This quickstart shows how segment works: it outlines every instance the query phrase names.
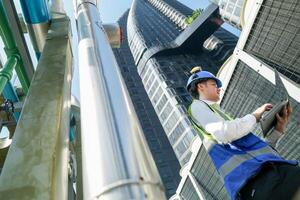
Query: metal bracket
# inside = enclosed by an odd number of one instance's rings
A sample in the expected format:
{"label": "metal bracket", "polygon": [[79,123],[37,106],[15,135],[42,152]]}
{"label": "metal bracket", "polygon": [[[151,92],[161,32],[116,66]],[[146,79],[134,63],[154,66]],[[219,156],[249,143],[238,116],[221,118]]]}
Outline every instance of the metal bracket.
{"label": "metal bracket", "polygon": [[107,185],[108,186],[103,187],[100,192],[95,198],[97,199],[104,194],[114,189],[128,185],[143,185],[147,184],[152,185],[157,185],[161,187],[163,190],[163,186],[158,182],[145,181],[141,176],[140,179],[136,180],[137,179],[125,179],[117,181]]}

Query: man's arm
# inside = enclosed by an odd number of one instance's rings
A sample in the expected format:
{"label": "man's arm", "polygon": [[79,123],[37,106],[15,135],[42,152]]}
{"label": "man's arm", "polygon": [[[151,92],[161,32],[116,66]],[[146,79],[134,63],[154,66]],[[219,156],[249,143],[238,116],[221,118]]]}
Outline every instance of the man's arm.
{"label": "man's arm", "polygon": [[227,121],[222,118],[215,113],[204,103],[200,101],[194,101],[191,108],[192,114],[196,122],[208,132],[213,135],[216,140],[221,143],[229,143],[242,137],[246,135],[254,129],[256,122],[256,118],[251,113],[241,118],[237,118],[231,121]]}

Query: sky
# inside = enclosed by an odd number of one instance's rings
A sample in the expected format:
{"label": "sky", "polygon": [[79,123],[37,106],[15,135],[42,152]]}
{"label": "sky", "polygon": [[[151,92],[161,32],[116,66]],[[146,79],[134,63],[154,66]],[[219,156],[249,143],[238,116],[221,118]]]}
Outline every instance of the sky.
{"label": "sky", "polygon": [[[107,22],[111,23],[112,22],[116,22],[117,20],[121,15],[125,11],[131,6],[132,0],[100,0],[100,12],[103,22]],[[209,4],[208,0],[180,0],[178,1],[193,9],[202,8],[204,8],[208,6]]]}
{"label": "sky", "polygon": [[[115,23],[122,14],[131,6],[132,0],[100,0],[100,13],[103,23]],[[178,1],[194,10],[200,8],[204,9],[211,3],[207,0],[178,0]],[[233,27],[225,23],[224,23],[223,27],[234,34],[238,36],[239,36],[240,32],[240,31]]]}

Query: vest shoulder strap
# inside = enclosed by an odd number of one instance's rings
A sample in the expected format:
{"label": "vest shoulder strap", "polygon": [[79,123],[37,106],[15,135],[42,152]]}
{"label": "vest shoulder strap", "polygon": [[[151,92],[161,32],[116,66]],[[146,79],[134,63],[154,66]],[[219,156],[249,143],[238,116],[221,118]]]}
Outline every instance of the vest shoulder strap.
{"label": "vest shoulder strap", "polygon": [[190,104],[188,108],[188,116],[190,120],[191,121],[193,126],[199,134],[199,135],[201,139],[201,140],[206,139],[211,140],[215,140],[212,135],[213,134],[208,133],[203,127],[197,124],[195,119],[194,118],[192,114],[191,107],[192,104]]}
{"label": "vest shoulder strap", "polygon": [[[210,140],[215,140],[212,135],[213,134],[208,133],[203,127],[196,123],[196,121],[193,116],[192,114],[191,107],[194,101],[193,99],[193,102],[189,105],[188,110],[188,116],[190,119],[194,128],[196,129],[199,134],[200,138],[203,140],[204,138]],[[210,105],[205,102],[201,100],[199,100],[206,104],[211,111],[218,115],[222,118],[229,121],[234,119],[232,118],[228,115],[219,109],[218,106],[214,105]]]}

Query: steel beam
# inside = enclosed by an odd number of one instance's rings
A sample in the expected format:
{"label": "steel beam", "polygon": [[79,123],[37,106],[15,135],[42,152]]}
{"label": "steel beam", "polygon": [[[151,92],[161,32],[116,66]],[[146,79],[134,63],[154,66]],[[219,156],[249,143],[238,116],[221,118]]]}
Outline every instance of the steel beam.
{"label": "steel beam", "polygon": [[67,199],[68,173],[67,174],[68,154],[68,141],[70,110],[71,86],[71,67],[72,57],[69,38],[69,21],[67,17],[63,17],[58,19],[53,19],[47,39],[42,57],[38,65],[15,132],[0,178],[0,195],[1,199],[11,200],[20,199],[26,200],[33,199],[41,199],[45,200],[56,199],[62,200]]}

